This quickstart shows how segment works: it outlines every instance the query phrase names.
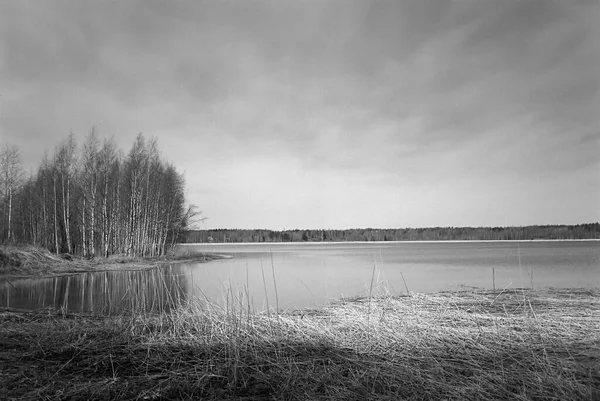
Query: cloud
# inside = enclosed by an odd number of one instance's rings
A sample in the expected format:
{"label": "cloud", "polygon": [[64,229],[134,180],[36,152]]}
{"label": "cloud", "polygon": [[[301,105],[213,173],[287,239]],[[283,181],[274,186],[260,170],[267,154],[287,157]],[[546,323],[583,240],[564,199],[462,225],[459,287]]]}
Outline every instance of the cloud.
{"label": "cloud", "polygon": [[[317,207],[313,199],[332,199],[318,203],[322,216],[335,216],[330,224],[386,224],[385,216],[404,210],[387,224],[400,225],[408,215],[419,216],[411,225],[450,221],[449,215],[468,220],[469,210],[478,209],[483,222],[486,208],[473,203],[505,195],[493,184],[519,182],[509,193],[533,203],[554,188],[570,188],[591,199],[599,197],[589,186],[600,181],[591,171],[599,162],[600,47],[599,9],[592,1],[510,0],[475,0],[337,1],[168,2],[151,0],[119,2],[3,2],[0,9],[0,74],[3,84],[0,100],[0,138],[21,145],[26,163],[32,165],[72,130],[82,138],[95,125],[101,135],[115,135],[121,147],[127,150],[138,131],[157,136],[164,153],[186,172],[194,203],[202,204],[204,195],[215,192],[215,213],[239,217],[240,225],[257,224],[263,219],[293,226],[286,213],[316,224],[305,210]],[[264,208],[269,198],[276,199],[277,217],[247,211]],[[360,207],[375,197],[387,199],[377,204],[381,212]],[[477,193],[471,201],[461,204],[461,191]],[[240,196],[252,204],[237,212]],[[600,218],[588,203],[589,219]],[[495,222],[503,212],[489,212]],[[566,181],[577,183],[577,187],[564,186]],[[546,209],[546,222],[554,216]],[[545,188],[532,186],[543,181]]]}

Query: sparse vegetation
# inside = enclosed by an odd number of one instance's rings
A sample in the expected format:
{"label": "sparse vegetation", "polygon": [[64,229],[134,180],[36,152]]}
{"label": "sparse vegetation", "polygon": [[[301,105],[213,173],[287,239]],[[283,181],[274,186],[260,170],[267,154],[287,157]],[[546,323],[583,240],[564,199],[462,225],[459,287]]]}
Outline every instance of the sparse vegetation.
{"label": "sparse vegetation", "polygon": [[137,311],[117,317],[85,317],[53,311],[30,313],[2,312],[0,318],[0,399],[327,399],[417,399],[596,400],[600,398],[600,290],[513,290],[495,294],[491,290],[343,300],[325,309],[265,314],[252,311],[243,296],[228,303],[226,307],[194,303],[166,314],[150,315]]}
{"label": "sparse vegetation", "polygon": [[44,248],[32,246],[0,246],[0,281],[8,277],[21,277],[44,276],[59,274],[118,269],[136,269],[153,268],[160,264],[189,261],[204,262],[220,258],[220,255],[198,254],[185,254],[177,256],[143,257],[131,257],[124,255],[112,255],[108,258],[87,258],[77,255],[64,254],[56,255]]}

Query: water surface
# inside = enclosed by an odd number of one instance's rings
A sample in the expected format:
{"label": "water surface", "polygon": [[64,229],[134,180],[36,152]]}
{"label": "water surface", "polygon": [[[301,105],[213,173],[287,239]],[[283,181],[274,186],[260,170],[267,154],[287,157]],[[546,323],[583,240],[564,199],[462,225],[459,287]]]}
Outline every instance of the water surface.
{"label": "water surface", "polygon": [[262,310],[268,308],[291,309],[321,306],[340,298],[382,293],[401,294],[408,291],[427,292],[475,287],[485,288],[548,287],[600,287],[600,241],[550,241],[506,242],[420,242],[313,243],[211,244],[185,244],[178,247],[179,254],[199,252],[226,254],[232,258],[203,263],[180,264],[147,271],[122,271],[78,274],[65,277],[18,280],[0,286],[0,305],[29,309],[53,306],[68,310],[98,313],[115,313],[141,307],[147,310],[164,310],[194,298],[226,306],[250,304],[253,309]]}

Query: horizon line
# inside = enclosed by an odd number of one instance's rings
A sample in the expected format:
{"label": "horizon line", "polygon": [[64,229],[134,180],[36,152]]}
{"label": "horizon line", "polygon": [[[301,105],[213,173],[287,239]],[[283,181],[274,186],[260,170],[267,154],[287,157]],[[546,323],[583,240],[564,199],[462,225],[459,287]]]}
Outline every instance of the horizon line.
{"label": "horizon line", "polygon": [[425,229],[448,228],[469,228],[473,229],[492,228],[501,228],[505,229],[510,228],[545,227],[562,227],[560,226],[573,227],[587,225],[593,225],[600,224],[600,222],[593,222],[589,223],[561,224],[532,224],[528,225],[488,226],[444,226],[398,227],[393,228],[369,227],[336,228],[285,228],[281,229],[259,228],[206,228],[188,229],[183,231],[200,231],[223,230],[251,230],[260,231],[258,230],[267,231],[301,231],[308,230],[315,231],[328,230],[330,231],[335,230],[339,231],[350,230],[388,230],[411,229]]}

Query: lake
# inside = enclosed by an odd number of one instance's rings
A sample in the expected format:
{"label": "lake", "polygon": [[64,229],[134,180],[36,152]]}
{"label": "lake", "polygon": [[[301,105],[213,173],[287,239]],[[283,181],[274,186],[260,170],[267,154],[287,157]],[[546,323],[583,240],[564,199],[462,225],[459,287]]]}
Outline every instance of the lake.
{"label": "lake", "polygon": [[242,244],[180,244],[176,252],[182,255],[198,252],[223,254],[230,258],[204,263],[183,263],[142,271],[116,271],[78,274],[61,277],[12,280],[0,285],[0,305],[23,309],[36,309],[52,306],[71,311],[111,314],[129,310],[164,311],[192,299],[228,307],[250,307],[255,310],[318,307],[343,297],[452,290],[474,287],[492,289],[527,287],[600,287],[600,241],[521,241],[477,242],[378,242],[356,243],[264,243]]}

